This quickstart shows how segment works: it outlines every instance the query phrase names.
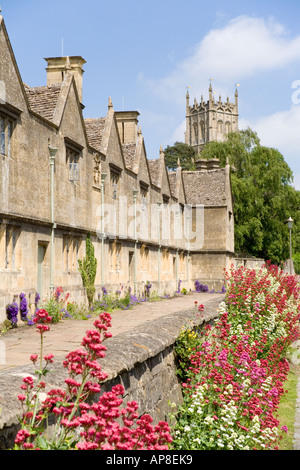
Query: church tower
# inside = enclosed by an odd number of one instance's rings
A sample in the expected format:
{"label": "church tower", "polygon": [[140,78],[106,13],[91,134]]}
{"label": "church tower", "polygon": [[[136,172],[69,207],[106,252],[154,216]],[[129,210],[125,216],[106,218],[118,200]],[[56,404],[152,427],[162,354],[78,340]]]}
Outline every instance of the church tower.
{"label": "church tower", "polygon": [[193,147],[198,155],[201,150],[206,143],[213,141],[222,142],[226,140],[228,133],[238,131],[238,92],[236,87],[234,102],[230,102],[228,96],[226,101],[222,103],[221,95],[216,102],[211,84],[210,82],[209,91],[209,98],[207,102],[203,102],[203,96],[201,96],[201,100],[198,104],[195,97],[194,104],[190,107],[190,98],[188,89],[186,95],[186,122],[185,143]]}

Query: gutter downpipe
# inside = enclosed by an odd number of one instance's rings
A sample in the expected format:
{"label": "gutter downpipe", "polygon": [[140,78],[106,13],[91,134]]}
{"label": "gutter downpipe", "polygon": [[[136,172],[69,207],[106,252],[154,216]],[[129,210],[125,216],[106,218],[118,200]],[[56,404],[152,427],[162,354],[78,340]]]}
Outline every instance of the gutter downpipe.
{"label": "gutter downpipe", "polygon": [[160,229],[160,212],[161,202],[159,202],[157,203],[158,209],[158,287],[159,295],[161,295],[161,248]]}
{"label": "gutter downpipe", "polygon": [[54,276],[54,234],[56,226],[54,222],[54,171],[55,159],[56,153],[58,149],[54,148],[49,145],[50,165],[50,193],[51,215],[51,231],[50,254],[50,293],[53,294],[54,284],[53,280]]}
{"label": "gutter downpipe", "polygon": [[134,252],[134,291],[135,297],[137,294],[137,219],[136,221],[137,215],[137,204],[136,206],[137,201],[137,197],[138,191],[134,189],[133,191],[134,209],[134,237],[135,241]]}
{"label": "gutter downpipe", "polygon": [[102,288],[104,284],[104,182],[106,177],[106,173],[102,173],[101,176],[101,284]]}

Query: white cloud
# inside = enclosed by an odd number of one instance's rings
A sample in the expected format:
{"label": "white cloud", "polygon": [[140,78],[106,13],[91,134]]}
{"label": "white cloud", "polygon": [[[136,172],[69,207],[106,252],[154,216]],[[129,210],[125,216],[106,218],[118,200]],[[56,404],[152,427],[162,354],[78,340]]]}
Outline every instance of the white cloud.
{"label": "white cloud", "polygon": [[289,110],[282,111],[266,116],[260,117],[252,121],[240,120],[239,125],[240,130],[247,127],[247,126],[256,131],[261,141],[261,144],[278,149],[283,155],[287,159],[292,163],[297,164],[299,159],[300,139],[300,106],[292,106]]}
{"label": "white cloud", "polygon": [[[186,87],[190,86],[190,97],[192,101],[195,96],[199,100],[202,94],[207,93],[210,78],[214,78],[213,87],[217,98],[220,93],[223,100],[228,96],[233,100],[234,86],[236,82],[243,84],[243,80],[263,77],[267,71],[285,71],[287,66],[297,64],[300,58],[300,35],[292,37],[286,32],[284,27],[277,21],[249,16],[240,16],[231,20],[221,27],[211,29],[195,47],[190,56],[176,65],[168,75],[158,80],[152,80],[142,76],[142,82],[148,86],[155,95],[168,101],[172,104],[179,104],[181,109],[184,105]],[[239,118],[239,129],[250,127],[257,132],[262,144],[271,147],[277,148],[282,154],[294,173],[295,186],[299,189],[300,185],[300,160],[299,156],[300,142],[300,79],[292,83],[290,108],[268,116],[268,110],[258,109],[260,116],[249,120]],[[172,145],[175,141],[184,141],[185,121],[181,122],[181,118],[176,122],[173,115],[169,122],[168,130],[164,127],[166,134],[170,136],[168,144]],[[259,107],[265,106],[263,102],[259,101]],[[165,124],[164,120],[160,122],[160,127]],[[168,133],[173,124],[172,134]],[[164,115],[167,109],[164,105]]]}
{"label": "white cloud", "polygon": [[239,122],[239,128],[242,129],[249,127],[257,133],[262,145],[278,149],[282,154],[285,160],[293,171],[294,179],[294,186],[300,191],[300,161],[299,157],[300,145],[300,105],[292,105],[290,109],[272,114],[267,116],[260,117],[255,120],[251,120],[241,119]]}
{"label": "white cloud", "polygon": [[[245,77],[249,77],[259,72],[275,69],[283,68],[292,61],[300,59],[300,35],[294,38],[289,38],[281,24],[272,20],[246,16],[240,16],[231,20],[222,28],[213,29],[195,46],[193,54],[180,63],[169,75],[160,80],[144,80],[152,91],[162,97],[182,102],[182,97],[186,86],[189,85],[196,97],[208,88],[208,78],[214,78],[228,93],[228,87],[232,90],[234,83],[239,82]],[[220,90],[222,95],[225,90]]]}
{"label": "white cloud", "polygon": [[264,145],[271,146],[280,149],[284,148],[286,153],[291,156],[299,153],[300,145],[300,135],[299,131],[300,127],[300,106],[292,106],[289,110],[275,113],[275,114],[259,118],[255,124],[255,128]]}

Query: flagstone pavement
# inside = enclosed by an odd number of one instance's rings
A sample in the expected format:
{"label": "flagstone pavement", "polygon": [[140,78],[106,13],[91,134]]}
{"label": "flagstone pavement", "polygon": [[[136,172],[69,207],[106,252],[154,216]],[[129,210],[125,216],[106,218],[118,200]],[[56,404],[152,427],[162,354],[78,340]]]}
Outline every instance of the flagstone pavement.
{"label": "flagstone pavement", "polygon": [[[109,330],[114,337],[125,331],[129,331],[137,326],[154,320],[168,314],[191,309],[195,306],[195,301],[200,304],[219,297],[221,302],[225,296],[221,294],[199,293],[193,293],[159,301],[145,302],[139,304],[128,310],[119,310],[111,313],[112,321],[112,326]],[[31,354],[39,354],[40,343],[39,335],[34,327],[21,326],[11,330],[0,338],[0,344],[2,352],[0,350],[0,371],[29,364]],[[86,320],[67,319],[50,326],[50,330],[44,336],[43,350],[45,354],[52,353],[56,357],[64,356],[69,352],[79,347],[84,336],[87,330],[92,329],[96,316]]]}

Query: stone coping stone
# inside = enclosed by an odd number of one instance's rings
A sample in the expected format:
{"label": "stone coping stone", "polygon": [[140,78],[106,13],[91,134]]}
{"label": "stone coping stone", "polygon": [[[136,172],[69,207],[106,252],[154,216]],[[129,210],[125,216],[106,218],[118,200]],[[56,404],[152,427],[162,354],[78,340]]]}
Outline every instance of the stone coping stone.
{"label": "stone coping stone", "polygon": [[[132,370],[136,364],[144,362],[148,359],[157,355],[175,343],[183,328],[187,326],[194,327],[213,322],[218,317],[218,306],[224,300],[224,295],[206,302],[204,311],[200,312],[195,308],[165,315],[148,323],[136,327],[131,330],[107,339],[103,343],[107,349],[105,357],[100,360],[101,367],[108,375],[107,382],[115,378],[123,372]],[[21,406],[17,396],[22,393],[20,388],[23,378],[29,375],[34,376],[34,367],[29,365],[4,370],[0,372],[0,431],[4,429],[18,424],[18,417],[21,413]],[[64,379],[68,376],[63,364],[65,357],[55,357],[55,362],[51,365],[51,369],[45,378],[46,386],[45,392],[53,388],[65,387]]]}

